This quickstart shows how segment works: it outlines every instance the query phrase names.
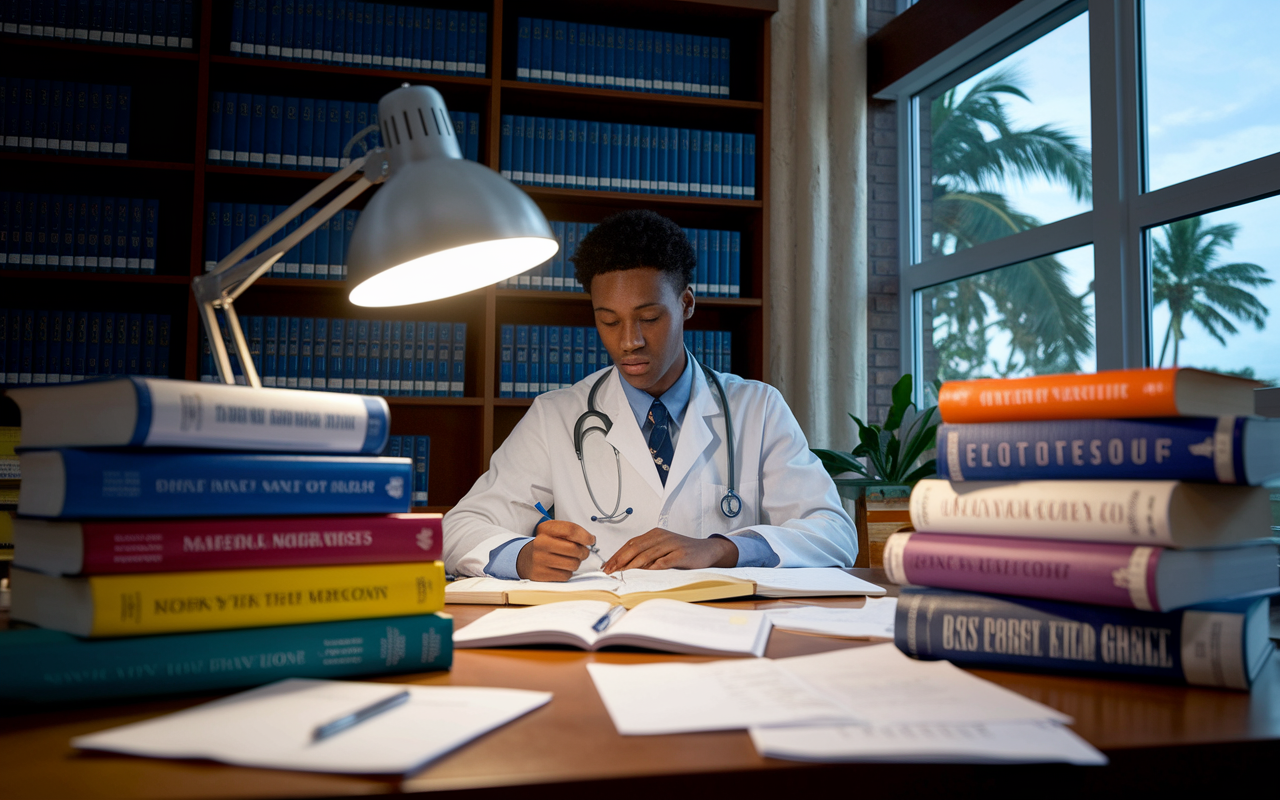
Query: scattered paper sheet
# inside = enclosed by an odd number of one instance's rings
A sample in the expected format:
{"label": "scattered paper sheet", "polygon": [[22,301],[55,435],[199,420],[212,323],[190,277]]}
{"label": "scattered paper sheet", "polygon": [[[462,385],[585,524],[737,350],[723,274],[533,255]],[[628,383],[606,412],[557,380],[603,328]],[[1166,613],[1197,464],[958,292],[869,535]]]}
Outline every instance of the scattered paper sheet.
{"label": "scattered paper sheet", "polygon": [[[355,774],[406,774],[452,750],[549,702],[551,693],[471,687],[429,687],[376,683],[288,679],[158,718],[73,738],[70,744],[79,748],[163,758],[204,758],[243,766]],[[406,688],[411,694],[408,702],[320,742],[312,742],[313,728]]]}
{"label": "scattered paper sheet", "polygon": [[841,707],[857,721],[874,725],[890,725],[924,723],[982,723],[1028,721],[1073,722],[1069,716],[967,672],[946,661],[921,661],[908,657],[890,643],[775,660],[777,665]]}
{"label": "scattered paper sheet", "polygon": [[812,726],[779,728],[752,728],[750,734],[757,751],[765,757],[805,761],[944,763],[992,764],[1062,762],[1080,765],[1103,765],[1108,762],[1105,756],[1066,727],[1052,722],[1023,722],[1019,723],[970,723],[966,724],[922,723],[877,726],[865,725]]}
{"label": "scattered paper sheet", "polygon": [[776,628],[792,631],[844,638],[863,638],[876,637],[893,638],[897,598],[868,598],[862,608],[835,608],[812,606],[767,609],[765,613]]}
{"label": "scattered paper sheet", "polygon": [[813,722],[854,721],[841,709],[766,658],[700,663],[667,663],[632,665],[591,663],[586,666],[619,734],[634,735],[741,729],[757,725],[802,724]]}

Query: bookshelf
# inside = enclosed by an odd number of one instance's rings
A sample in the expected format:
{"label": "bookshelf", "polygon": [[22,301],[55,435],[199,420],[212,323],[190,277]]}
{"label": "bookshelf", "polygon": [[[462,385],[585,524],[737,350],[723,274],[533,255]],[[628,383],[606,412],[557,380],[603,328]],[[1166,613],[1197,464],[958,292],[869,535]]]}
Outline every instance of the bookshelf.
{"label": "bookshelf", "polygon": [[[0,151],[0,190],[159,197],[161,208],[156,275],[132,275],[0,269],[5,307],[157,312],[172,315],[171,377],[198,379],[200,330],[190,286],[204,268],[204,212],[206,203],[249,197],[260,203],[289,204],[329,173],[206,164],[210,92],[251,90],[256,93],[373,102],[403,82],[429,84],[442,93],[451,110],[480,113],[480,162],[498,169],[501,114],[562,117],[751,133],[756,136],[756,199],[730,199],[524,186],[549,219],[593,223],[626,208],[651,208],[685,226],[742,232],[742,297],[700,298],[690,328],[734,332],[733,372],[760,380],[768,375],[769,20],[777,0],[616,0],[610,3],[537,0],[400,0],[395,4],[488,13],[487,75],[474,77],[234,56],[230,51],[231,2],[199,2],[193,51],[107,46],[0,34],[0,76],[128,84],[134,87],[129,160]],[[433,437],[428,510],[447,511],[470,487],[533,400],[498,397],[499,326],[503,324],[593,325],[588,297],[580,293],[488,288],[445,300],[400,308],[364,309],[348,304],[345,282],[264,277],[236,302],[239,313],[401,320],[447,320],[467,323],[465,397],[390,397],[393,434],[425,434]],[[516,81],[516,20],[523,16],[729,38],[732,55],[729,98],[696,97]]]}

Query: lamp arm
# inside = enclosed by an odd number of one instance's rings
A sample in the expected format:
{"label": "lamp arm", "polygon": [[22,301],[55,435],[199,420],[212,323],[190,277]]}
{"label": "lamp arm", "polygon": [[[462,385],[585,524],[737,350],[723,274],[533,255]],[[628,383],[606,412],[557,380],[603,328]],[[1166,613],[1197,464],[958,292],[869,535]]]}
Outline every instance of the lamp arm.
{"label": "lamp arm", "polygon": [[[224,383],[234,384],[235,380],[226,346],[221,334],[215,309],[222,308],[247,384],[261,389],[261,382],[233,305],[234,300],[286,253],[370,187],[385,180],[389,168],[380,151],[375,150],[332,175],[222,259],[212,271],[193,279],[193,290],[200,316],[220,378]],[[325,196],[357,171],[364,171],[362,176],[293,232],[267,251],[246,260],[245,256],[303,213],[315,202]],[[364,167],[370,161],[379,171],[372,177]]]}

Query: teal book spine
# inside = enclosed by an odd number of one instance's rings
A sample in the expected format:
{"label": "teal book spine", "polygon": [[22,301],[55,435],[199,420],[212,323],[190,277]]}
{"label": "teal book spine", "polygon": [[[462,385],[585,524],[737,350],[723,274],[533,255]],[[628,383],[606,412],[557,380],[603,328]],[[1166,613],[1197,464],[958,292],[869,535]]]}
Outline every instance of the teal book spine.
{"label": "teal book spine", "polygon": [[452,663],[452,620],[447,616],[431,614],[187,634],[88,640],[45,629],[14,630],[0,633],[0,705],[16,706],[246,688],[290,677],[341,679],[363,676],[449,669]]}

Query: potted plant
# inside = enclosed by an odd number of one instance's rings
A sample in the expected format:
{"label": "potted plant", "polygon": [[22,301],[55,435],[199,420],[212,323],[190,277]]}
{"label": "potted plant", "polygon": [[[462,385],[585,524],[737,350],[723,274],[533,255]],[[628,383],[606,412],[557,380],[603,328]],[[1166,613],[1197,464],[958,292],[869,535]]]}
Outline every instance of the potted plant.
{"label": "potted plant", "polygon": [[[849,452],[812,448],[833,479],[841,495],[855,502],[855,522],[860,536],[860,550],[857,567],[872,565],[883,545],[870,530],[867,509],[868,500],[905,499],[916,482],[936,473],[936,459],[930,459],[917,466],[916,462],[928,451],[935,447],[939,416],[936,405],[920,411],[912,400],[913,377],[906,373],[894,386],[891,393],[892,403],[883,425],[867,424],[854,415],[849,414],[858,427],[858,444]],[[909,518],[904,510],[885,514],[884,524],[908,523]]]}

